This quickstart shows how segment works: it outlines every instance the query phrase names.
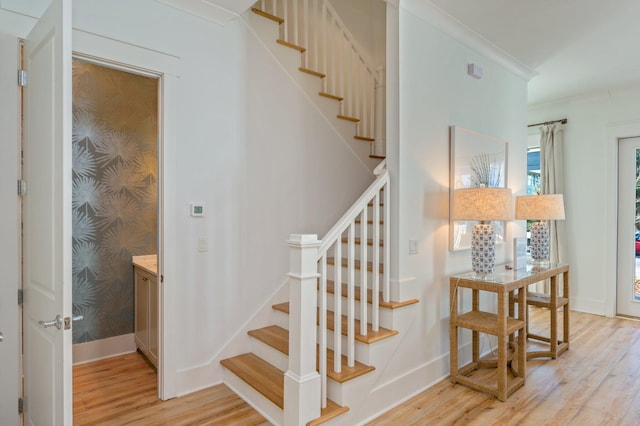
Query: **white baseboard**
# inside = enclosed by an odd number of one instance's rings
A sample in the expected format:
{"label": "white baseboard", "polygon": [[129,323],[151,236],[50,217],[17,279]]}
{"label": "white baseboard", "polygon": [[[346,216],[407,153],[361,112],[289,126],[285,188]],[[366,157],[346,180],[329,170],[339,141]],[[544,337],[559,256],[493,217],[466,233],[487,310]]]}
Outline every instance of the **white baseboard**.
{"label": "white baseboard", "polygon": [[136,347],[134,339],[134,333],[101,339],[86,343],[73,344],[73,365],[78,365],[126,354],[131,353],[136,351]]}
{"label": "white baseboard", "polygon": [[605,302],[601,300],[588,299],[575,297],[570,300],[570,310],[573,310],[593,314],[605,316],[607,311],[606,309]]}

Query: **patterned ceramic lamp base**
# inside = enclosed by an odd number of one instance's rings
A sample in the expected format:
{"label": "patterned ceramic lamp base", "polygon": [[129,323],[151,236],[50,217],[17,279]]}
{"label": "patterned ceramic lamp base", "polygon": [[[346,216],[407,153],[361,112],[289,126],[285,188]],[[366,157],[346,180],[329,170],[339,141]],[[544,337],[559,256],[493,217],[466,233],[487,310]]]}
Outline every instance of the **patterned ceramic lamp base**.
{"label": "patterned ceramic lamp base", "polygon": [[531,234],[530,251],[533,260],[539,262],[548,261],[549,257],[549,228],[546,221],[539,221],[531,223]]}
{"label": "patterned ceramic lamp base", "polygon": [[495,266],[495,233],[492,225],[487,223],[487,224],[475,224],[472,231],[472,266],[473,272],[482,276],[493,274]]}

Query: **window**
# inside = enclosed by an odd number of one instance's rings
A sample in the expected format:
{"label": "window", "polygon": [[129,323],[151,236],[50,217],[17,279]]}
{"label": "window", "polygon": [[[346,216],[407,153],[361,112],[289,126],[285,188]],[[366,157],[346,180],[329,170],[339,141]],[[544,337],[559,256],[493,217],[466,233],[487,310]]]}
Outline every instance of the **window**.
{"label": "window", "polygon": [[530,148],[527,152],[527,195],[532,195],[537,194],[541,192],[541,177],[540,154],[540,148]]}

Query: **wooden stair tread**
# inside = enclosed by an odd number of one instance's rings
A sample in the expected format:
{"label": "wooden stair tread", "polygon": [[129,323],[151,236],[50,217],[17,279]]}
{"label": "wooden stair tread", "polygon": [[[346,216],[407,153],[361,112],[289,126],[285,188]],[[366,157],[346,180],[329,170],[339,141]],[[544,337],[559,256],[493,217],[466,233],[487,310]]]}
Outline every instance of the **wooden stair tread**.
{"label": "wooden stair tread", "polygon": [[[354,261],[354,266],[356,270],[360,270],[361,268],[360,260],[356,259]],[[333,257],[328,257],[327,260],[327,264],[330,265],[335,265],[335,258]],[[367,270],[370,272],[374,271],[373,270],[373,263],[369,261],[367,263]],[[344,258],[342,258],[342,262],[341,263],[342,267],[348,267],[348,259]],[[378,272],[382,274],[383,272],[384,274],[384,266],[383,264],[379,264],[379,268]]]}
{"label": "wooden stair tread", "polygon": [[[384,302],[382,299],[382,293],[380,290],[379,301],[379,306],[384,308],[391,309],[395,309],[414,304],[419,303],[419,299],[411,299],[401,302],[393,302],[395,301]],[[331,294],[335,294],[335,282],[327,279],[327,292]],[[346,298],[348,295],[348,286],[346,283],[342,283],[342,288],[341,295]],[[355,300],[360,301],[361,299],[360,286],[355,286]],[[372,296],[373,292],[372,289],[367,289],[367,303],[372,304]]]}
{"label": "wooden stair tread", "polygon": [[375,142],[375,139],[373,138],[362,136],[357,135],[353,137],[355,138],[353,139],[369,142]]}
{"label": "wooden stair tread", "polygon": [[252,12],[263,17],[271,20],[280,24],[284,23],[284,19],[274,15],[270,14],[259,9],[255,7],[251,9]]}
{"label": "wooden stair tread", "polygon": [[[355,319],[355,339],[366,344],[370,344],[378,341],[398,334],[398,331],[385,329],[385,328],[379,326],[379,330],[374,332],[371,327],[371,324],[367,324],[367,335],[364,336],[359,333],[360,325],[360,321]],[[289,314],[289,302],[273,305],[272,308],[284,313]],[[334,331],[334,313],[331,311],[327,311],[327,328],[332,331]],[[342,317],[341,334],[347,336],[347,318],[344,314]]]}
{"label": "wooden stair tread", "polygon": [[289,331],[278,326],[273,325],[257,329],[248,331],[248,335],[270,346],[280,352],[288,356],[289,352],[288,353]]}
{"label": "wooden stair tread", "polygon": [[327,407],[321,410],[321,415],[319,418],[307,423],[307,426],[317,426],[329,421],[349,411],[349,407],[345,406],[341,406],[330,400],[327,400]]}
{"label": "wooden stair tread", "polygon": [[375,159],[386,159],[386,156],[382,156],[378,155],[370,154],[369,157]]}
{"label": "wooden stair tread", "polygon": [[[284,372],[275,367],[252,353],[247,353],[220,361],[223,366],[236,375],[280,408],[283,409],[284,405]],[[343,407],[328,399],[327,402],[327,408],[321,411],[321,416],[308,424],[319,425],[349,410],[349,407]]]}
{"label": "wooden stair tread", "polygon": [[347,116],[339,114],[338,116],[337,114],[337,118],[340,119],[357,123],[358,122],[361,120],[358,118]]}
{"label": "wooden stair tread", "polygon": [[284,405],[284,372],[275,367],[252,353],[247,353],[219,361],[223,366],[240,378],[276,405],[282,409]]}
{"label": "wooden stair tread", "polygon": [[[354,241],[354,244],[357,245],[361,245],[361,239],[362,238],[356,237]],[[367,239],[367,244],[368,246],[372,246],[373,244],[373,239]],[[342,243],[348,243],[348,237],[343,237],[342,239]],[[382,247],[385,245],[384,244],[383,240],[380,240],[379,243],[380,247]]]}
{"label": "wooden stair tread", "polygon": [[341,101],[345,98],[335,95],[325,92],[319,92],[319,94],[320,96],[332,99],[339,101]]}
{"label": "wooden stair tread", "polygon": [[306,48],[294,44],[278,38],[277,43],[283,46],[297,50],[301,53],[304,53],[306,50]]}
{"label": "wooden stair tread", "polygon": [[[347,363],[347,357],[343,355],[341,361],[342,368],[340,373],[333,372],[333,368],[334,358],[335,354],[333,350],[327,349],[327,376],[339,383],[343,383],[375,370],[375,367],[366,365],[356,361],[354,367],[349,367]],[[252,330],[248,334],[266,344],[288,356],[289,331],[277,326],[269,326],[262,329]]]}
{"label": "wooden stair tread", "polygon": [[326,74],[307,68],[303,67],[299,67],[299,71],[321,78],[325,78],[326,76]]}

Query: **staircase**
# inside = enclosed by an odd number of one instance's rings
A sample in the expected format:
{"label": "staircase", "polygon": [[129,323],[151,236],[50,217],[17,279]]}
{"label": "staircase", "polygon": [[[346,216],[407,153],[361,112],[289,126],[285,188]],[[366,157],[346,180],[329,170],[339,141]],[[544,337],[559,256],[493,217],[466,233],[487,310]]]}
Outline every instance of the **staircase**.
{"label": "staircase", "polygon": [[374,67],[329,2],[322,0],[260,0],[244,16],[250,27],[322,113],[331,125],[364,163],[372,170],[386,154],[384,129],[385,113],[384,72]]}
{"label": "staircase", "polygon": [[348,415],[350,401],[361,402],[376,383],[378,365],[384,368],[400,342],[394,340],[400,331],[394,327],[403,323],[396,316],[405,308],[418,302],[416,298],[398,302],[391,301],[388,274],[384,273],[389,263],[389,250],[385,242],[389,237],[388,217],[389,213],[389,176],[384,162],[375,171],[377,178],[334,227],[319,242],[315,235],[293,235],[290,240],[291,262],[289,277],[289,300],[271,305],[273,323],[247,332],[251,342],[251,352],[222,360],[225,383],[274,424],[319,424],[333,421],[340,425],[342,416]]}
{"label": "staircase", "polygon": [[385,406],[370,407],[367,399],[387,376],[383,375],[400,343],[399,335],[411,316],[407,309],[419,300],[392,301],[389,274],[390,257],[389,238],[390,196],[389,175],[384,158],[384,139],[378,137],[384,117],[384,99],[379,96],[380,80],[378,74],[359,51],[353,38],[329,3],[323,0],[261,0],[243,16],[309,98],[313,97],[320,111],[357,154],[373,171],[375,180],[320,241],[316,235],[291,235],[290,242],[289,300],[274,300],[269,315],[271,322],[247,332],[251,351],[222,360],[225,383],[271,422],[278,425],[355,424]]}

